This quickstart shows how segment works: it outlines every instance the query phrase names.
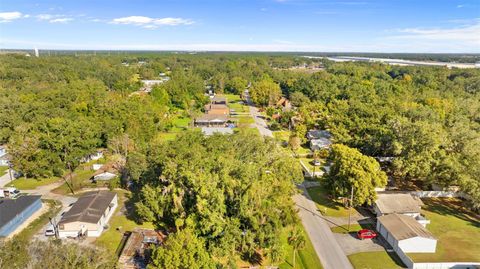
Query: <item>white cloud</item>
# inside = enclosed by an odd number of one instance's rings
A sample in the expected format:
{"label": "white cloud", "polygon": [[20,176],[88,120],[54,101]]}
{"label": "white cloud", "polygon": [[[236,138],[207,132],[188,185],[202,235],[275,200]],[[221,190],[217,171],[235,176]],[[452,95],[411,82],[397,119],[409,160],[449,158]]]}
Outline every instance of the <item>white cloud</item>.
{"label": "white cloud", "polygon": [[160,26],[171,26],[186,25],[190,25],[195,22],[189,19],[177,18],[168,17],[164,18],[153,18],[142,16],[130,16],[128,17],[116,18],[111,21],[112,24],[117,24],[132,25],[141,26],[150,29],[154,29]]}
{"label": "white cloud", "polygon": [[35,17],[40,20],[49,20],[53,19],[54,15],[48,14],[38,14],[40,15],[36,15]]}
{"label": "white cloud", "polygon": [[74,20],[71,18],[58,18],[56,19],[49,20],[50,23],[66,23]]}
{"label": "white cloud", "polygon": [[480,19],[476,19],[470,23],[448,28],[408,28],[396,30],[397,34],[385,38],[385,40],[393,41],[400,46],[418,47],[418,49],[427,52],[442,52],[446,51],[465,52],[478,52],[480,49]]}
{"label": "white cloud", "polygon": [[10,22],[14,20],[22,18],[22,13],[20,12],[14,11],[16,12],[4,12],[0,13],[0,23]]}
{"label": "white cloud", "polygon": [[75,20],[65,15],[57,14],[40,14],[35,16],[38,20],[43,21],[47,21],[50,23],[65,23]]}

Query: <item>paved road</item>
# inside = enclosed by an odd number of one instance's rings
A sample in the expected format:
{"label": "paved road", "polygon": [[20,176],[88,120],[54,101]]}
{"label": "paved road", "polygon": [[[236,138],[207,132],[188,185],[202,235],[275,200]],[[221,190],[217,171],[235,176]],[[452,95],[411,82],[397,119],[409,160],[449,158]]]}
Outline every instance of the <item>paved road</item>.
{"label": "paved road", "polygon": [[302,221],[304,227],[324,268],[327,269],[353,269],[353,267],[338,243],[323,217],[319,212],[315,204],[311,199],[303,186],[300,186],[301,194],[296,194],[293,199],[298,209],[298,213]]}
{"label": "paved road", "polygon": [[[306,231],[322,264],[324,269],[353,269],[353,267],[331,231],[329,226],[318,211],[316,206],[309,196],[302,184],[299,188],[304,193],[300,194],[296,194],[293,198],[299,211],[298,212]],[[261,118],[257,108],[253,106],[248,94],[246,91],[245,95],[250,108],[250,112],[255,121],[256,127],[263,136],[273,137],[273,133],[269,130],[265,121]]]}
{"label": "paved road", "polygon": [[268,129],[268,126],[266,122],[263,118],[263,117],[258,110],[258,108],[254,106],[252,102],[248,93],[249,92],[245,92],[246,100],[247,98],[247,103],[249,106],[250,113],[253,118],[254,118],[255,124],[257,128],[262,136],[271,137],[273,138],[273,134],[271,130]]}

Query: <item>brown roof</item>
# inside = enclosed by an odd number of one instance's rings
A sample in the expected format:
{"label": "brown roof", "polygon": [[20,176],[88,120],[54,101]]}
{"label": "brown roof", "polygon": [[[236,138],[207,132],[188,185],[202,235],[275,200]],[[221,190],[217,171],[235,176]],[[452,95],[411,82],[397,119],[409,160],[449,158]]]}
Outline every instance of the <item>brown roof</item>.
{"label": "brown roof", "polygon": [[378,194],[378,198],[375,203],[378,208],[382,214],[403,213],[410,213],[415,212],[420,213],[420,208],[423,204],[419,198],[415,198],[410,194],[400,193],[394,194],[390,194],[384,193],[382,194]]}
{"label": "brown roof", "polygon": [[404,215],[398,214],[390,214],[376,218],[388,231],[397,241],[417,237],[422,237],[431,239],[435,239],[433,235],[420,224],[412,217]]}
{"label": "brown roof", "polygon": [[206,122],[217,121],[221,121],[226,122],[228,119],[229,118],[225,115],[208,114],[204,114],[201,116],[196,118],[195,121],[198,122]]}
{"label": "brown roof", "polygon": [[61,224],[79,221],[80,222],[92,223],[96,224],[100,219],[112,202],[112,201],[117,194],[109,191],[94,191],[92,192],[88,192],[81,196],[68,212],[65,213],[59,223]]}

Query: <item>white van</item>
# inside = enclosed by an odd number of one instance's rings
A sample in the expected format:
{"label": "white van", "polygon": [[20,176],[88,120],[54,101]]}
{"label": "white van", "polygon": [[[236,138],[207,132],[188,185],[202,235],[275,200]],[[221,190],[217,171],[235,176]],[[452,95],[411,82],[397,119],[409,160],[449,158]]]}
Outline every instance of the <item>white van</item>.
{"label": "white van", "polygon": [[14,187],[8,187],[6,188],[0,189],[0,198],[16,198],[20,193],[20,191]]}

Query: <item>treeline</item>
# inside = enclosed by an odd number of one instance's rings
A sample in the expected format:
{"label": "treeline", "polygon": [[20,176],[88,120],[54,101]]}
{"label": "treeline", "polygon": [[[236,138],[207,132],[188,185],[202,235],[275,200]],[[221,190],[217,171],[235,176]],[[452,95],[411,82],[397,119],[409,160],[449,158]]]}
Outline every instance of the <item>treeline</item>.
{"label": "treeline", "polygon": [[287,122],[295,121],[301,137],[307,129],[315,127],[326,128],[331,131],[336,142],[360,149],[363,154],[375,157],[393,157],[390,174],[397,182],[397,186],[415,181],[422,183],[426,190],[433,184],[445,187],[458,186],[466,193],[472,197],[476,207],[480,206],[480,180],[478,176],[480,169],[480,70],[451,69],[430,67],[398,67],[375,64],[349,63],[325,63],[326,70],[311,75],[288,72],[276,72],[273,78],[281,85],[283,90],[299,108],[296,113],[284,113]]}

